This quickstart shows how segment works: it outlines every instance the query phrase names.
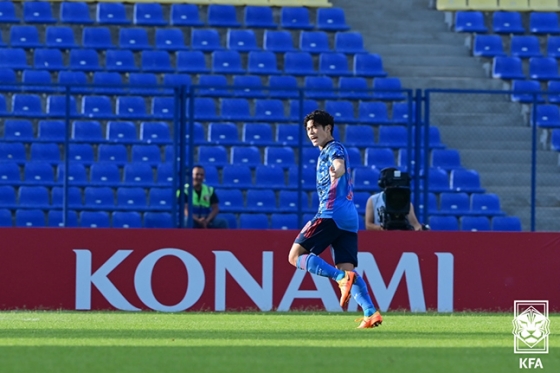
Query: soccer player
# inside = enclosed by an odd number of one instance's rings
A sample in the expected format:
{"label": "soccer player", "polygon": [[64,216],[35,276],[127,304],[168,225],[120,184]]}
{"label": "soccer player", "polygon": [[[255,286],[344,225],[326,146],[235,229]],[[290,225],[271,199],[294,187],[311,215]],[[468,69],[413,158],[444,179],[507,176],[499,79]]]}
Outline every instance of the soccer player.
{"label": "soccer player", "polygon": [[[358,214],[353,201],[353,188],[349,170],[348,155],[344,146],[333,139],[334,118],[326,111],[316,110],[305,117],[304,123],[307,135],[313,145],[321,150],[317,165],[317,190],[319,198],[319,210],[313,219],[305,225],[297,237],[289,253],[288,261],[295,267],[317,275],[331,278],[338,283],[341,291],[340,306],[344,307],[352,295],[363,310],[365,316],[357,320],[361,322],[358,328],[373,328],[382,324],[382,316],[375,308],[369,294],[365,281],[353,270],[357,265],[357,248]],[[331,244],[336,268],[329,264],[318,256]]]}

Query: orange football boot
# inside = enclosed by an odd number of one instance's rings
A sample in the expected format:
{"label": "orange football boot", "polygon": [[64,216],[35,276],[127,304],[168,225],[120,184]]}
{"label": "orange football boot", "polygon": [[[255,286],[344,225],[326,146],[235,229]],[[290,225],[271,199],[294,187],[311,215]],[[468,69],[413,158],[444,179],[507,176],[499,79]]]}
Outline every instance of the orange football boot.
{"label": "orange football boot", "polygon": [[356,328],[373,328],[377,327],[381,325],[383,321],[383,319],[379,311],[376,311],[372,316],[359,318],[354,321],[361,322],[360,325]]}
{"label": "orange football boot", "polygon": [[356,279],[356,273],[352,271],[345,271],[345,277],[338,282],[339,287],[341,291],[340,306],[343,307],[348,303],[351,295],[351,289]]}

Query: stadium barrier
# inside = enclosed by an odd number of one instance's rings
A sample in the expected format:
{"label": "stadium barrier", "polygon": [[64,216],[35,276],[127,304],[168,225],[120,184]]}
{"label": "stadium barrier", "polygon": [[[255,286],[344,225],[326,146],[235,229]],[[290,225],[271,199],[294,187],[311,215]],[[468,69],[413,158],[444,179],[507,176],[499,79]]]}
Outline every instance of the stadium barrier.
{"label": "stadium barrier", "polygon": [[[0,252],[0,309],[93,310],[151,310],[167,312],[243,310],[284,311],[307,309],[341,311],[335,282],[293,268],[287,261],[287,254],[297,231],[223,231],[217,234],[200,230],[88,229],[19,229],[7,228],[2,231],[3,240]],[[358,271],[364,275],[381,310],[439,311],[446,312],[472,310],[511,311],[514,301],[533,299],[548,300],[552,311],[560,312],[560,294],[557,290],[557,269],[560,265],[560,233],[387,232],[361,231],[359,235],[360,254]],[[357,305],[351,300],[349,311],[357,311]]]}

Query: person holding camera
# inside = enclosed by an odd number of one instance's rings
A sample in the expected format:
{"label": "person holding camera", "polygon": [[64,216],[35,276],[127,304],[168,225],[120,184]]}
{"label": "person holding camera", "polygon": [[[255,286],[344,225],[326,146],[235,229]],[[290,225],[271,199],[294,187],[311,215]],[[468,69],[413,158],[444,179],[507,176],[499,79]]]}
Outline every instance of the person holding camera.
{"label": "person holding camera", "polygon": [[380,175],[378,180],[378,184],[382,191],[371,196],[367,201],[365,213],[365,224],[366,230],[413,230],[417,231],[430,229],[427,226],[420,224],[414,212],[414,208],[410,200],[410,178],[408,174],[392,167],[381,170]]}

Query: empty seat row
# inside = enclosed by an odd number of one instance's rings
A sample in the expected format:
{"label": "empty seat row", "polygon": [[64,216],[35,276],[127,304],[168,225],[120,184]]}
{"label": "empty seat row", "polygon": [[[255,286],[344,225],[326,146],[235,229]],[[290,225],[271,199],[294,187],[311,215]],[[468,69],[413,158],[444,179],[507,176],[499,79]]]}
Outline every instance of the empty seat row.
{"label": "empty seat row", "polygon": [[555,11],[560,10],[559,3],[555,0],[438,0],[436,6],[438,10],[452,11],[463,10],[497,11],[497,10],[504,11]]}
{"label": "empty seat row", "polygon": [[[526,31],[522,23],[521,16],[519,12],[494,12],[492,18],[493,32],[503,34],[522,34]],[[532,12],[529,16],[529,32],[535,34],[560,34],[560,27],[557,13],[549,12]],[[469,12],[459,11],[455,13],[455,32],[487,33],[489,31],[485,24],[484,13],[477,11]]]}
{"label": "empty seat row", "polygon": [[554,58],[550,57],[533,57],[529,58],[529,72],[527,76],[523,71],[522,59],[518,57],[494,57],[492,65],[492,77],[500,79],[525,79],[527,78],[539,80],[559,80],[560,78],[558,61]]}
{"label": "empty seat row", "polygon": [[[560,81],[548,81],[546,85],[547,91],[542,88],[542,83],[535,80],[513,80],[512,85],[512,91],[511,100],[515,102],[531,103],[535,102],[538,103],[542,103],[546,101],[557,104],[560,103]],[[550,92],[550,94],[546,92]]]}
{"label": "empty seat row", "polygon": [[460,230],[465,231],[522,231],[521,220],[515,216],[497,216],[492,218],[491,221],[486,217],[466,216],[459,219],[454,216],[431,216],[429,219],[429,224],[431,229],[437,231],[457,231],[461,225]]}
{"label": "empty seat row", "polygon": [[[154,41],[150,40],[148,30],[144,28],[120,28],[118,32],[117,45],[113,44],[110,27],[84,27],[81,33],[80,41],[76,42],[74,29],[69,26],[47,26],[44,35],[44,39],[36,26],[12,26],[9,31],[8,44],[13,48],[53,48],[62,49],[85,48],[100,50],[105,50],[118,48],[136,51],[153,49],[173,51],[190,49],[204,51],[212,51],[224,49],[219,31],[215,29],[193,29],[190,34],[190,44],[186,43],[185,33],[180,28],[156,28],[154,36]],[[266,50],[281,53],[299,50],[312,53],[335,52],[351,54],[360,53],[365,53],[363,38],[359,32],[337,32],[334,37],[334,48],[331,47],[328,34],[323,31],[301,31],[297,41],[298,48],[294,48],[294,40],[291,32],[286,30],[266,30],[263,35],[262,42],[257,42],[257,37],[254,30],[250,29],[239,30],[229,29],[225,36],[227,49],[243,52]],[[0,45],[3,44],[0,34]]]}
{"label": "empty seat row", "polygon": [[[170,53],[166,51],[142,51],[140,59],[141,63],[140,67],[136,65],[134,53],[129,50],[108,50],[105,54],[105,63],[101,65],[98,51],[91,49],[74,49],[70,51],[68,65],[64,64],[62,52],[57,49],[38,49],[34,51],[34,69],[55,71],[66,70],[92,72],[98,71],[170,73],[174,72],[185,73],[198,73],[239,74],[276,75],[281,73],[304,76],[311,75],[381,77],[386,76],[381,59],[377,54],[355,54],[350,67],[347,56],[341,53],[320,53],[318,60],[318,68],[316,68],[311,54],[306,52],[289,52],[284,55],[284,71],[279,70],[275,53],[266,51],[260,52],[249,52],[247,67],[243,66],[241,55],[236,51],[213,51],[211,58],[211,68],[207,67],[205,56],[202,51],[181,51],[176,53],[174,66]],[[27,61],[27,56],[25,50],[20,48],[0,49],[0,68],[7,68],[17,70],[23,70],[31,68]]]}
{"label": "empty seat row", "polygon": [[[428,215],[451,215],[459,217],[462,216],[504,216],[506,212],[502,211],[499,196],[491,193],[473,193],[470,195],[464,192],[443,192],[439,194],[439,198],[433,193],[428,193]],[[423,205],[419,211],[424,211]]]}
{"label": "empty seat row", "polygon": [[[133,6],[133,20],[128,18],[125,4],[119,3],[109,3],[101,2],[96,5],[95,20],[91,19],[89,6],[84,2],[62,2],[58,19],[54,17],[50,2],[26,1],[23,5],[23,16],[21,20],[25,23],[33,23],[48,24],[60,22],[70,24],[84,24],[129,25],[133,24],[141,26],[164,26],[168,25],[197,27],[205,25],[201,19],[198,6],[193,4],[171,4],[169,11],[169,19],[165,17],[164,7],[158,3],[138,3]],[[237,19],[236,9],[233,5],[209,4],[207,11],[207,25],[214,27],[241,27],[242,25]],[[280,27],[290,29],[311,29],[315,28],[310,19],[309,9],[302,7],[281,7],[280,12]],[[274,20],[272,8],[260,6],[248,6],[243,9],[244,26],[254,28],[275,28],[279,26]],[[346,23],[343,9],[337,8],[317,8],[316,25],[317,29],[333,31],[350,29]],[[0,23],[20,23],[20,18],[16,16],[16,10],[13,2],[5,1],[0,4]]]}
{"label": "empty seat row", "polygon": [[[47,98],[44,111],[41,96],[34,94],[14,94],[12,98],[11,110],[7,109],[8,105],[4,96],[0,94],[0,115],[5,116],[42,118],[43,117],[70,117],[101,118],[110,120],[114,118],[127,119],[173,119],[176,111],[175,98],[171,97],[154,97],[150,105],[146,103],[147,98],[140,96],[121,96],[116,98],[115,103],[116,110],[113,110],[113,100],[108,96],[82,96],[80,112],[76,109],[76,100],[72,97],[61,95],[52,95]],[[220,114],[215,100],[211,98],[194,98],[194,118],[199,120],[212,121],[222,120],[239,121],[259,121],[280,122],[300,120],[300,100],[290,100],[289,107],[285,107],[284,102],[279,99],[256,99],[254,105],[247,99],[239,98],[221,98],[220,103]],[[331,112],[337,123],[352,123],[356,122],[376,124],[381,124],[391,122],[388,118],[387,108],[384,103],[362,101],[358,102],[358,114],[356,118],[353,102],[343,100],[339,101],[327,100],[324,105],[326,110]],[[312,100],[303,100],[303,113],[307,113],[320,108],[319,102]],[[408,106],[404,118],[398,116],[393,120],[399,123],[408,123]],[[386,96],[382,97],[395,99],[401,92],[385,92]],[[187,100],[186,109],[189,114],[189,100]],[[149,113],[147,107],[151,105]]]}
{"label": "empty seat row", "polygon": [[[510,46],[510,56],[522,58],[543,57],[541,50],[539,38],[536,36],[512,36]],[[473,53],[474,56],[487,57],[506,56],[507,54],[504,50],[502,39],[499,35],[476,35],[474,40]],[[547,38],[546,53],[548,57],[560,58],[560,37],[552,36]]]}

